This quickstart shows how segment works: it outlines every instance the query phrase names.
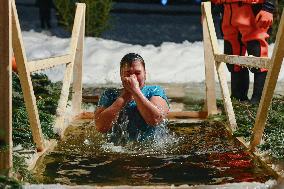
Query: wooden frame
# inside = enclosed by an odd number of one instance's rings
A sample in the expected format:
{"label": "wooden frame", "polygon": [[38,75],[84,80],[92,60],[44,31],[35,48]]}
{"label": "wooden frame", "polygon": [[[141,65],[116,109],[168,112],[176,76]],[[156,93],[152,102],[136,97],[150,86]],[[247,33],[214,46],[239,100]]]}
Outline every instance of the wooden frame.
{"label": "wooden frame", "polygon": [[250,145],[250,150],[254,151],[256,146],[261,143],[260,142],[264,131],[266,120],[267,120],[268,112],[273,96],[277,81],[282,64],[284,56],[284,11],[283,11],[276,38],[276,40],[273,52],[272,57],[270,60],[270,66],[266,79],[264,87],[262,94],[262,96],[257,113],[256,117],[256,121],[254,125],[253,132]]}
{"label": "wooden frame", "polygon": [[[46,142],[43,137],[30,74],[35,71],[46,69],[65,63],[66,67],[61,94],[57,110],[57,116],[55,124],[55,130],[62,136],[66,127],[65,121],[67,117],[66,112],[70,85],[73,77],[73,86],[72,105],[73,117],[80,114],[81,110],[82,94],[82,68],[85,25],[85,4],[77,3],[77,7],[71,41],[71,50],[69,54],[57,57],[32,61],[28,62],[25,53],[21,31],[16,8],[14,0],[3,0],[1,5],[0,12],[3,15],[10,15],[0,17],[0,57],[3,58],[0,63],[0,88],[6,90],[1,90],[0,94],[4,100],[0,102],[0,129],[5,132],[5,136],[0,134],[0,141],[8,145],[7,149],[0,152],[0,171],[9,172],[12,166],[12,136],[11,103],[12,99],[11,88],[11,60],[12,46],[17,63],[18,71],[26,105],[34,141],[39,152],[43,154],[46,149]],[[275,46],[271,60],[267,58],[236,56],[220,54],[218,47],[216,35],[211,12],[211,6],[210,2],[202,3],[204,47],[205,57],[206,89],[206,99],[204,111],[196,112],[171,112],[168,117],[171,118],[188,118],[192,117],[197,118],[205,118],[209,115],[217,113],[215,88],[214,67],[215,65],[220,83],[226,114],[228,118],[231,131],[235,130],[237,126],[226,78],[223,62],[251,67],[263,67],[269,69],[253,130],[250,146],[250,150],[254,151],[256,146],[260,143],[263,133],[267,116],[284,56],[284,11],[280,23]]]}
{"label": "wooden frame", "polygon": [[232,131],[236,130],[237,125],[230,97],[226,79],[223,66],[224,62],[231,64],[236,64],[248,67],[264,68],[268,68],[268,73],[262,94],[262,97],[259,106],[254,126],[250,144],[250,150],[253,152],[258,144],[260,144],[268,114],[268,110],[272,99],[284,56],[284,10],[283,12],[277,34],[276,42],[274,48],[272,58],[259,57],[255,57],[249,56],[248,57],[242,56],[219,54],[217,40],[211,12],[211,2],[203,2],[202,5],[203,22],[204,40],[205,48],[209,48],[211,51],[205,50],[205,57],[212,56],[212,51],[214,55],[214,59],[217,71],[222,91],[222,94],[227,117],[229,121],[229,125]]}
{"label": "wooden frame", "polygon": [[17,62],[17,68],[23,93],[25,103],[28,114],[30,124],[32,133],[33,139],[36,145],[38,151],[43,151],[45,147],[44,146],[44,139],[43,137],[39,119],[38,110],[36,105],[36,101],[33,89],[30,73],[29,69],[28,71],[27,60],[25,50],[23,43],[20,26],[19,22],[16,8],[15,1],[12,1],[12,31],[13,35],[12,39],[13,43],[13,49],[15,58]]}
{"label": "wooden frame", "polygon": [[18,72],[20,79],[26,105],[32,130],[33,138],[39,152],[45,150],[45,142],[42,134],[35,97],[31,80],[30,74],[36,71],[51,68],[55,66],[65,64],[66,67],[60,99],[58,105],[55,123],[54,127],[56,132],[61,136],[62,136],[66,127],[64,123],[68,98],[73,72],[73,67],[76,66],[76,71],[74,71],[74,77],[73,88],[77,91],[73,95],[72,107],[76,107],[75,115],[81,112],[81,103],[82,89],[77,88],[82,86],[82,80],[77,78],[82,78],[82,69],[83,53],[85,26],[85,4],[78,3],[75,18],[71,41],[71,51],[66,55],[44,59],[36,60],[28,62],[26,57],[17,13],[15,3],[13,3],[13,49],[17,62]]}
{"label": "wooden frame", "polygon": [[0,104],[0,175],[5,175],[10,176],[11,170],[13,164],[12,159],[12,149],[13,145],[12,140],[12,73],[11,69],[12,53],[12,41],[11,8],[11,0],[1,0],[0,7],[0,58],[1,56],[0,63],[0,95],[1,99]]}
{"label": "wooden frame", "polygon": [[[64,122],[65,122],[67,105],[68,100],[69,92],[72,76],[73,74],[73,91],[72,108],[74,116],[75,116],[81,112],[82,94],[82,72],[83,50],[84,45],[85,23],[85,4],[77,4],[77,8],[71,40],[71,50],[70,55],[71,59],[71,63],[66,64],[66,68],[64,76],[60,99],[58,105],[57,112],[57,116],[54,127],[57,133],[62,137],[67,126]],[[73,70],[74,66],[76,69]]]}
{"label": "wooden frame", "polygon": [[[4,152],[0,151],[0,171],[5,171],[12,167],[12,106],[11,101],[12,103],[11,60],[12,49],[17,62],[17,68],[23,93],[32,133],[33,138],[38,152],[35,157],[36,159],[48,149],[47,145],[54,146],[54,142],[46,141],[43,137],[34,93],[31,78],[31,73],[38,70],[47,69],[58,65],[65,64],[66,67],[61,94],[57,111],[55,126],[56,131],[62,136],[67,125],[64,122],[67,117],[66,114],[66,109],[72,77],[74,78],[73,85],[73,90],[74,90],[72,102],[73,117],[74,117],[81,112],[82,92],[82,68],[85,26],[85,12],[86,8],[84,3],[78,3],[76,12],[71,41],[71,51],[66,55],[27,62],[27,60],[15,3],[15,0],[6,0],[1,1],[0,12],[2,15],[0,18],[0,53],[1,61],[3,60],[0,65],[0,85],[1,89],[0,94],[4,100],[0,102],[0,127],[6,135],[0,135],[0,141],[9,147]],[[36,160],[31,161],[32,166]]]}
{"label": "wooden frame", "polygon": [[[226,75],[225,72],[224,67],[224,63],[216,61],[215,56],[216,54],[220,54],[219,51],[217,39],[215,29],[211,12],[211,4],[212,3],[208,2],[206,3],[202,3],[202,7],[203,21],[202,19],[203,26],[204,44],[206,44],[205,49],[205,53],[209,53],[210,54],[205,54],[205,57],[211,56],[210,57],[212,64],[215,64],[218,76],[222,94],[222,96],[224,104],[227,117],[228,118],[231,131],[233,131],[236,129],[237,125],[233,108],[227,83]],[[207,66],[206,62],[204,66]],[[213,73],[210,74],[214,74],[214,71]]]}
{"label": "wooden frame", "polygon": [[205,71],[205,75],[206,95],[206,99],[204,109],[206,111],[208,111],[208,115],[216,114],[217,112],[216,98],[215,79],[215,71],[214,73],[215,67],[215,63],[213,51],[214,51],[212,44],[210,42],[210,37],[209,32],[206,28],[207,24],[207,20],[203,18],[202,22],[203,32],[203,39],[205,39],[203,44],[204,46],[204,57]]}

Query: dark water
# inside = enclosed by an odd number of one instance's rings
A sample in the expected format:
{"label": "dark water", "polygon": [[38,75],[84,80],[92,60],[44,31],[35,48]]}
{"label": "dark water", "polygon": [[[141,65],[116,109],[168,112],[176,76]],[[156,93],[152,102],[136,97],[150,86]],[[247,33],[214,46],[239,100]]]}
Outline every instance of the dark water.
{"label": "dark water", "polygon": [[36,174],[39,182],[48,184],[53,183],[76,185],[159,185],[165,184],[169,185],[173,184],[177,185],[186,184],[190,185],[203,184],[220,184],[236,182],[251,182],[255,181],[260,182],[265,182],[273,177],[268,171],[261,167],[259,163],[247,153],[237,140],[229,136],[225,129],[222,125],[205,123],[198,124],[182,123],[170,123],[169,127],[172,133],[167,138],[151,144],[130,144],[127,146],[114,146],[110,143],[106,143],[106,139],[100,134],[95,131],[90,121],[79,121],[67,130],[66,138],[59,143],[56,150],[48,155],[37,165]]}

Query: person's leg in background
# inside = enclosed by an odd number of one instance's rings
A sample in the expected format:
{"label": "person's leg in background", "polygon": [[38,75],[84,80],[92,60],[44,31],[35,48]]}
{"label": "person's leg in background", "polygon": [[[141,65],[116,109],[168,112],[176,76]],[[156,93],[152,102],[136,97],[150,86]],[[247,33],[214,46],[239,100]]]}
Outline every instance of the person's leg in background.
{"label": "person's leg in background", "polygon": [[[254,73],[254,78],[253,93],[251,99],[251,103],[254,104],[258,104],[260,101],[262,94],[263,89],[267,74],[268,69],[259,68],[261,69],[251,68],[253,69],[249,69]],[[267,57],[267,55],[268,45],[266,41],[264,43],[258,40],[247,41],[248,54],[251,55],[258,57]]]}
{"label": "person's leg in background", "polygon": [[[242,37],[240,33],[237,28],[233,26],[231,21],[232,17],[232,9],[230,4],[225,4],[224,6],[224,10],[222,24],[222,30],[224,38],[224,53],[230,55],[239,55],[244,56],[246,51],[246,46],[242,43],[241,39]],[[248,99],[247,94],[248,96],[249,82],[249,72],[247,68],[243,67],[237,65],[227,64],[228,69],[231,74],[231,98],[234,98],[240,101],[247,101]]]}
{"label": "person's leg in background", "polygon": [[[231,98],[235,98],[236,100],[243,101],[247,101],[248,99],[247,94],[248,96],[249,82],[249,72],[247,68],[243,67],[237,65],[227,64],[228,69],[231,74]],[[234,55],[242,55],[242,57],[245,53],[245,46],[239,42],[233,42],[233,40],[224,40],[224,52],[225,54]]]}
{"label": "person's leg in background", "polygon": [[44,31],[45,27],[45,17],[43,13],[43,11],[40,7],[39,12],[40,17],[41,29],[43,29]]}
{"label": "person's leg in background", "polygon": [[[268,28],[264,29],[265,28],[259,28],[256,24],[255,18],[258,13],[261,9],[258,10],[254,9],[253,5],[243,5],[243,10],[250,19],[247,19],[247,21],[240,24],[240,30],[242,34],[242,41],[247,44],[247,49],[248,55],[252,55],[258,57],[268,57],[268,44],[266,40],[269,36],[267,32]],[[263,68],[254,68],[250,69],[254,75],[253,93],[251,99],[251,103],[254,104],[258,104],[260,101],[267,73],[268,70]],[[262,7],[260,6],[258,5],[258,7]]]}
{"label": "person's leg in background", "polygon": [[44,16],[44,22],[47,28],[47,29],[51,29],[50,19],[51,17],[51,9],[50,8],[46,8],[43,12]]}

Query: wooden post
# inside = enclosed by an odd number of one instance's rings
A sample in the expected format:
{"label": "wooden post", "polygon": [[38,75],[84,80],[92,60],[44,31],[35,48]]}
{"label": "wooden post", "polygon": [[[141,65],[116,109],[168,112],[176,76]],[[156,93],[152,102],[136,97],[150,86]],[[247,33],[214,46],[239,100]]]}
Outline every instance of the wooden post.
{"label": "wooden post", "polygon": [[[220,84],[223,100],[227,117],[228,118],[231,130],[233,131],[236,129],[237,125],[233,108],[227,83],[226,76],[224,68],[224,63],[220,62],[216,62],[216,68]],[[216,33],[211,12],[211,3],[209,2],[204,2],[203,4],[202,2],[202,7],[204,15],[203,19],[204,29],[208,31],[209,37],[209,42],[211,46],[211,50],[215,56],[215,54],[220,54],[219,51]]]}
{"label": "wooden post", "polygon": [[33,139],[36,145],[38,151],[43,151],[44,149],[44,139],[42,133],[36,102],[36,99],[34,93],[31,79],[30,72],[28,69],[27,60],[24,47],[23,42],[18,16],[16,8],[15,3],[16,2],[12,1],[12,26],[13,38],[12,36],[13,48],[14,54],[17,62],[17,66],[18,72],[20,79],[21,86],[23,93],[25,103],[28,114],[30,124],[32,133]]}
{"label": "wooden post", "polygon": [[[206,99],[205,103],[204,110],[208,112],[208,115],[213,115],[218,113],[217,109],[216,100],[215,78],[215,71],[214,73],[215,67],[215,63],[213,51],[212,46],[210,42],[210,38],[209,33],[207,26],[207,20],[203,19],[202,21],[203,31],[203,41],[204,51],[205,71],[205,75],[206,95]],[[205,18],[205,16],[204,9],[202,9],[202,13],[204,19]]]}
{"label": "wooden post", "polygon": [[277,34],[276,41],[274,48],[273,54],[271,60],[271,65],[267,75],[260,103],[256,117],[256,120],[254,125],[253,132],[251,139],[250,148],[251,151],[255,151],[256,146],[260,143],[264,130],[269,108],[272,100],[275,88],[281,67],[284,55],[284,10],[282,14],[282,15]]}
{"label": "wooden post", "polygon": [[85,5],[84,7],[84,12],[81,23],[80,32],[78,42],[78,46],[76,49],[76,55],[74,64],[73,75],[73,86],[72,105],[72,113],[75,115],[77,115],[81,113],[82,95],[82,74],[83,58],[84,46],[85,26]]}
{"label": "wooden post", "polygon": [[1,0],[0,5],[0,98],[1,96],[0,105],[0,175],[5,175],[10,176],[10,171],[12,167],[12,145],[13,147],[12,140],[12,73],[11,69],[12,65],[11,66],[12,57],[11,59],[12,53],[12,46],[11,9],[11,0]]}
{"label": "wooden post", "polygon": [[[85,4],[81,3],[77,3],[77,7],[76,12],[73,28],[71,40],[71,51],[70,56],[71,54],[72,59],[71,63],[66,65],[66,68],[63,80],[63,84],[61,92],[60,98],[57,109],[57,116],[54,127],[56,132],[61,136],[62,136],[65,128],[65,124],[64,123],[66,110],[67,102],[68,102],[69,90],[72,78],[73,69],[74,63],[76,59],[77,54],[76,56],[78,45],[78,40],[80,35],[80,31],[81,27],[80,27],[84,14],[85,8]],[[81,56],[78,56],[78,61],[80,57]]]}

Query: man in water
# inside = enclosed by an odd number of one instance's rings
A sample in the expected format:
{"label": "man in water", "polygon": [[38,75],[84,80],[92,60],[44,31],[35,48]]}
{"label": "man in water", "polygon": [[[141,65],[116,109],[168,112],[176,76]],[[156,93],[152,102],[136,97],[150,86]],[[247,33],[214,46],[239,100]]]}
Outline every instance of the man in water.
{"label": "man in water", "polygon": [[[123,57],[120,63],[120,75],[123,87],[121,90],[115,89],[107,89],[102,95],[98,103],[98,107],[95,112],[95,120],[96,130],[102,133],[111,132],[126,136],[128,141],[142,141],[151,138],[155,130],[158,126],[165,118],[169,110],[168,100],[164,91],[160,86],[149,86],[145,85],[146,76],[145,63],[143,59],[140,55],[133,53],[129,53]],[[116,134],[112,138],[117,138]]]}

